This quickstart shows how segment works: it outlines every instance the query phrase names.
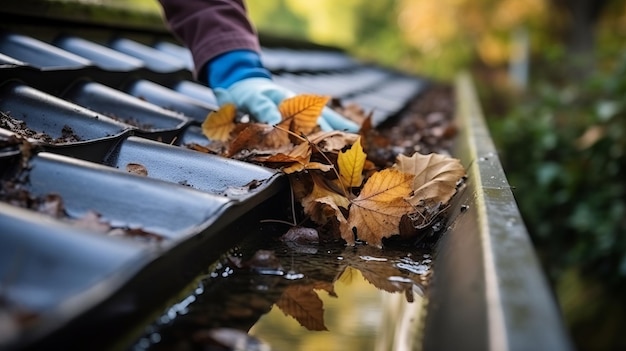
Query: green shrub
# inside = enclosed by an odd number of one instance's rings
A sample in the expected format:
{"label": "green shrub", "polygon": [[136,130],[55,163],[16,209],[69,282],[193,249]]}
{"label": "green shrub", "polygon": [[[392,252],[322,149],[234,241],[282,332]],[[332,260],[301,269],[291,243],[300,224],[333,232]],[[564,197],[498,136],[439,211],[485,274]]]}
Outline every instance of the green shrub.
{"label": "green shrub", "polygon": [[[542,263],[556,291],[568,323],[580,349],[609,349],[618,345],[626,345],[625,337],[619,332],[626,322],[626,169],[626,55],[619,65],[609,73],[596,74],[577,82],[574,76],[558,80],[538,79],[525,96],[511,104],[509,112],[502,117],[488,116],[492,133],[517,201]],[[586,334],[578,333],[584,329]]]}

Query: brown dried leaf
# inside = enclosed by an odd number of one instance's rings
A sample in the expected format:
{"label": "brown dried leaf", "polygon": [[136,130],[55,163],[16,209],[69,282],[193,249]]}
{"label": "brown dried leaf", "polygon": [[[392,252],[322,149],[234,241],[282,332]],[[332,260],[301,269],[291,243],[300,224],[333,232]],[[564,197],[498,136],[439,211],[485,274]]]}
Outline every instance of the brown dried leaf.
{"label": "brown dried leaf", "polygon": [[276,129],[269,125],[256,123],[251,123],[245,128],[231,141],[226,154],[226,157],[232,157],[242,150],[269,150],[278,149],[287,145],[291,144],[288,135],[283,131]]}
{"label": "brown dried leaf", "polygon": [[320,151],[325,152],[336,152],[341,150],[348,145],[354,144],[359,136],[358,134],[344,132],[342,131],[322,131],[318,132],[315,132],[307,136],[307,139],[312,143],[317,145]]}
{"label": "brown dried leaf", "polygon": [[126,166],[126,171],[130,173],[142,176],[147,176],[148,174],[146,167],[140,164],[136,163],[128,163]]}
{"label": "brown dried leaf", "polygon": [[315,200],[318,202],[326,205],[325,211],[330,215],[332,212],[332,217],[337,220],[338,229],[341,237],[345,240],[348,245],[353,246],[355,245],[355,239],[354,235],[352,231],[352,227],[349,226],[348,222],[340,208],[338,206],[333,197],[329,196]]}
{"label": "brown dried leaf", "polygon": [[286,99],[281,102],[278,107],[280,112],[283,117],[283,121],[278,125],[283,128],[287,129],[299,135],[307,135],[313,131],[317,126],[317,122],[322,110],[331,97],[327,96],[313,95],[307,94],[303,94]]}
{"label": "brown dried leaf", "polygon": [[301,325],[309,330],[318,331],[327,330],[324,321],[324,315],[323,302],[319,297],[314,290],[314,286],[310,285],[289,285],[283,292],[276,304],[285,314],[291,316],[298,321]]}
{"label": "brown dried leaf", "polygon": [[[365,184],[358,197],[352,200],[348,218],[349,228],[357,227],[357,236],[371,245],[382,247],[382,239],[398,233],[399,224],[402,216],[413,210],[413,206],[406,201],[411,192],[411,183],[414,177],[394,169],[385,169],[372,175]],[[348,237],[353,234],[342,232],[342,237]]]}
{"label": "brown dried leaf", "polygon": [[414,192],[409,202],[415,205],[426,205],[431,206],[439,203],[446,204],[455,193],[457,184],[461,178],[465,176],[465,170],[459,160],[442,154],[435,154],[423,155],[415,153],[410,157],[402,155],[398,155],[395,168],[405,173],[415,175],[412,185]]}
{"label": "brown dried leaf", "polygon": [[340,101],[335,100],[331,102],[333,109],[348,119],[353,121],[359,125],[363,125],[366,119],[372,116],[373,111],[366,113],[363,107],[356,103],[351,102],[344,104]]}
{"label": "brown dried leaf", "polygon": [[326,172],[332,169],[332,165],[323,164],[318,162],[311,162],[310,160],[312,152],[310,143],[302,143],[293,148],[287,153],[279,153],[264,157],[255,157],[254,160],[270,164],[285,164],[281,169],[284,173],[289,174],[302,171],[306,169],[310,170],[314,169]]}
{"label": "brown dried leaf", "polygon": [[226,141],[230,138],[230,134],[235,127],[236,108],[234,104],[229,103],[222,106],[216,111],[210,112],[201,126],[203,134],[210,140]]}
{"label": "brown dried leaf", "polygon": [[313,221],[320,224],[324,224],[332,217],[340,215],[343,217],[338,207],[339,206],[347,209],[349,205],[349,200],[345,197],[332,190],[324,183],[322,178],[312,174],[313,188],[309,194],[300,201],[306,214],[310,216]]}

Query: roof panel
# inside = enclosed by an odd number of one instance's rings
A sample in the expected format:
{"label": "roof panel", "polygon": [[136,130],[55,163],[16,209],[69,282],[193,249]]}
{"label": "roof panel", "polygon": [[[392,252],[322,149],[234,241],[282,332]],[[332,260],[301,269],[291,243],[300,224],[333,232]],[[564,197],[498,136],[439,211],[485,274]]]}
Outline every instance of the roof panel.
{"label": "roof panel", "polygon": [[[251,209],[286,191],[286,184],[280,173],[269,169],[191,150],[186,146],[208,143],[199,126],[208,114],[219,107],[211,89],[192,79],[190,53],[170,37],[145,35],[143,41],[106,29],[93,38],[77,29],[56,33],[51,26],[48,31],[37,37],[37,29],[28,33],[2,32],[0,36],[0,107],[2,122],[0,130],[0,176],[3,184],[16,186],[13,190],[27,198],[27,205],[8,196],[5,188],[0,206],[0,226],[12,234],[0,237],[1,250],[13,250],[18,245],[33,257],[14,285],[4,288],[16,303],[32,306],[41,321],[26,329],[19,340],[0,339],[0,345],[20,345],[60,332],[65,324],[78,318],[88,318],[103,306],[114,312],[123,301],[120,294],[131,294],[139,307],[152,300],[147,289],[133,289],[134,284],[162,284],[146,279],[152,273],[164,278],[179,273],[175,268],[165,269],[163,264],[184,260],[180,255],[194,253],[236,238],[231,233],[227,239],[220,230],[246,216]],[[279,83],[297,92],[331,95],[344,101],[361,101],[374,105],[375,95],[387,93],[386,108],[373,111],[376,125],[397,113],[425,86],[423,80],[359,63],[346,54],[336,50],[263,47],[263,59]],[[44,262],[58,262],[49,279],[32,279],[42,274]],[[76,225],[86,218],[109,227],[109,231]],[[20,146],[20,136],[28,138],[33,145],[30,150]],[[50,206],[56,216],[46,216],[38,206]],[[16,258],[2,255],[4,268]],[[76,307],[70,311],[62,309],[72,300]],[[74,274],[79,267],[85,271]]]}

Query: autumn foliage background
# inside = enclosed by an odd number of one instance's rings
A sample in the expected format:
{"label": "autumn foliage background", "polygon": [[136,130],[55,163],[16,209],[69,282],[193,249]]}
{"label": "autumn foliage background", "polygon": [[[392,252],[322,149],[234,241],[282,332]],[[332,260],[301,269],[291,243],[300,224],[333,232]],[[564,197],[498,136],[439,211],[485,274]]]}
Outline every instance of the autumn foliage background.
{"label": "autumn foliage background", "polygon": [[626,1],[620,0],[421,0],[335,1],[274,0],[248,3],[253,19],[262,33],[281,36],[285,35],[343,48],[357,57],[449,82],[460,69],[472,71],[492,135],[529,231],[577,348],[581,350],[603,350],[626,349],[626,234],[626,142]]}

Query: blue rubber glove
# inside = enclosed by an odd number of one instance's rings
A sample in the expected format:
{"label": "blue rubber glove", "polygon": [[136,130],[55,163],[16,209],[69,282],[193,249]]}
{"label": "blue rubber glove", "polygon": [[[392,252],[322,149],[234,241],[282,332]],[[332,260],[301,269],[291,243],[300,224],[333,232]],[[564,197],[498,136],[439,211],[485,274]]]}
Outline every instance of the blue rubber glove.
{"label": "blue rubber glove", "polygon": [[[207,65],[207,83],[213,90],[220,106],[227,103],[233,103],[237,109],[249,114],[259,122],[271,124],[278,124],[282,118],[278,110],[278,106],[282,100],[294,96],[293,92],[278,85],[272,81],[270,72],[263,67],[259,56],[256,52],[248,50],[236,50],[221,55],[211,60]],[[318,123],[322,130],[328,131],[333,130],[344,130],[352,132],[358,131],[358,126],[353,122],[346,119],[326,106]]]}

